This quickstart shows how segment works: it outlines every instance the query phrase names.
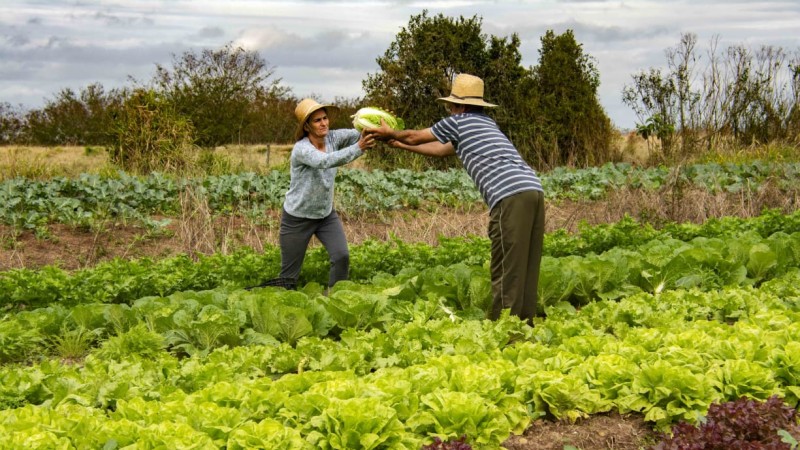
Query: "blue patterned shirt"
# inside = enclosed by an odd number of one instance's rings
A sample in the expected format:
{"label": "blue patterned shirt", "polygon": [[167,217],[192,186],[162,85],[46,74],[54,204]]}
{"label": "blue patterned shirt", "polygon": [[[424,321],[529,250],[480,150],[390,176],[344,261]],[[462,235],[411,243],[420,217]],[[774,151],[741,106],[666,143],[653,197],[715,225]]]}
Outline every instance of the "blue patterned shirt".
{"label": "blue patterned shirt", "polygon": [[331,129],[325,138],[325,151],[318,150],[306,137],[296,142],[292,150],[290,160],[290,173],[291,177],[289,190],[287,191],[283,207],[291,216],[313,219],[320,219],[328,216],[333,211],[334,184],[337,167],[349,163],[364,154],[357,144],[361,134],[356,129]]}

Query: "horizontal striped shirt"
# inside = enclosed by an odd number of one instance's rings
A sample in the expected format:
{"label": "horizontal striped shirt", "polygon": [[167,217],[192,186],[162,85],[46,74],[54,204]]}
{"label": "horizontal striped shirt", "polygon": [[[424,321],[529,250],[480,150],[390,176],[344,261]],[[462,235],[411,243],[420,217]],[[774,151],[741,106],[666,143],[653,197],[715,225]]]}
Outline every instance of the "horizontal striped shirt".
{"label": "horizontal striped shirt", "polygon": [[541,182],[535,171],[524,161],[517,150],[493,119],[482,113],[467,112],[462,114],[452,115],[439,121],[431,127],[431,131],[438,141],[442,143],[450,142],[454,146],[456,154],[479,190],[491,210],[499,201],[507,197],[521,192],[534,190],[543,192]]}

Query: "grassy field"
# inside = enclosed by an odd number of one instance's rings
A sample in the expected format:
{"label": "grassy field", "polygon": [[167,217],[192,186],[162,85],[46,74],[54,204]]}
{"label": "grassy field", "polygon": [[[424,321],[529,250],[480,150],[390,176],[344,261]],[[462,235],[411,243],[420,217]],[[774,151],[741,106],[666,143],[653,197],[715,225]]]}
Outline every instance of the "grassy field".
{"label": "grassy field", "polygon": [[[108,154],[103,147],[80,146],[34,147],[22,146],[0,146],[0,180],[21,177],[33,179],[46,179],[59,176],[75,177],[83,173],[98,173],[113,172],[117,170],[109,160]],[[211,151],[202,151],[198,153],[201,162],[200,167],[217,173],[240,172],[249,172],[262,173],[272,168],[286,166],[291,145],[264,144],[262,145],[235,145],[219,147]]]}
{"label": "grassy field", "polygon": [[[21,177],[33,179],[46,179],[58,176],[76,177],[83,173],[115,173],[118,169],[111,162],[104,148],[95,146],[64,146],[48,147],[26,146],[0,146],[0,180]],[[707,162],[728,163],[738,163],[751,160],[778,161],[793,161],[798,159],[798,147],[784,144],[755,144],[747,146],[719,143],[714,150],[688,155],[665,155],[657,141],[646,141],[640,136],[632,132],[619,134],[615,142],[616,160],[644,166],[661,165],[672,166]],[[231,145],[218,147],[212,150],[199,149],[194,153],[196,160],[194,165],[196,174],[209,175],[244,172],[264,173],[273,168],[288,168],[288,159],[292,146],[288,144],[259,144],[255,145]],[[363,159],[358,159],[347,167],[367,168]]]}

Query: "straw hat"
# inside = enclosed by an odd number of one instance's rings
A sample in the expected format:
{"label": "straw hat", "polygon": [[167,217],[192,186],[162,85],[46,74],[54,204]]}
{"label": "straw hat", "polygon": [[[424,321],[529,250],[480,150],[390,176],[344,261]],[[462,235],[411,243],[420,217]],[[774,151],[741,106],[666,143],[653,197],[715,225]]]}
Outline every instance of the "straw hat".
{"label": "straw hat", "polygon": [[303,127],[310,116],[312,114],[316,111],[323,108],[329,111],[339,109],[335,105],[327,104],[320,104],[315,99],[307,98],[299,102],[295,109],[295,115],[298,121],[298,128],[295,134],[296,140],[300,140],[305,135]]}
{"label": "straw hat", "polygon": [[453,81],[450,96],[437,99],[437,101],[459,104],[473,105],[487,107],[496,107],[497,105],[483,101],[484,89],[484,83],[481,78],[467,74],[458,74]]}

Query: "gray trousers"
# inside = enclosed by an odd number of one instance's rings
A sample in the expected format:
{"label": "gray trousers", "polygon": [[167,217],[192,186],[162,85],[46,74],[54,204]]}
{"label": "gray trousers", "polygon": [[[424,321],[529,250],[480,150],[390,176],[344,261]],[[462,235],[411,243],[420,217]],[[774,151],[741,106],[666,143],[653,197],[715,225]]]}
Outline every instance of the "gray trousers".
{"label": "gray trousers", "polygon": [[328,286],[333,286],[336,282],[348,279],[349,273],[349,252],[342,224],[336,212],[332,211],[327,217],[320,219],[313,219],[301,218],[290,215],[284,210],[282,212],[279,237],[281,253],[281,278],[287,278],[297,281],[308,246],[312,236],[316,235],[327,251],[329,255],[331,265]]}
{"label": "gray trousers", "polygon": [[510,309],[510,314],[517,316],[531,324],[537,310],[538,284],[543,245],[545,213],[544,208],[544,194],[539,191],[527,191],[504,198],[490,210],[490,219],[488,232],[491,242],[491,274],[493,297],[493,302],[489,318],[496,321],[503,309]]}

